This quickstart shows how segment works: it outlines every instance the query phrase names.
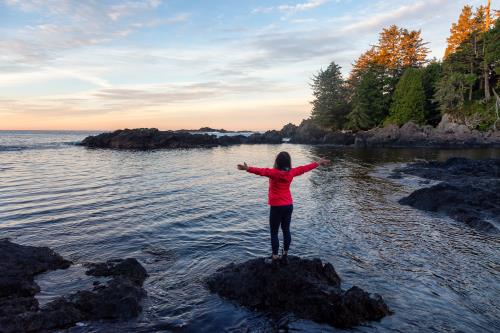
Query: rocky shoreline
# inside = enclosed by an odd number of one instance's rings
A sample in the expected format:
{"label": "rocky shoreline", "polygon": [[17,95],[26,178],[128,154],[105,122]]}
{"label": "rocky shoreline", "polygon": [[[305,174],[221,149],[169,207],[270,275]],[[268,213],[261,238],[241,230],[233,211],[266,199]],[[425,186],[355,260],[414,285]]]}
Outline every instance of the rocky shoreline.
{"label": "rocky shoreline", "polygon": [[86,274],[92,276],[105,276],[110,278],[106,284],[95,282],[93,290],[82,290],[64,297],[60,297],[40,308],[35,295],[41,290],[34,280],[34,276],[48,271],[68,268],[72,263],[50,249],[46,247],[34,247],[15,244],[6,239],[0,239],[0,332],[8,333],[13,332],[28,332],[49,331],[70,327],[81,321],[91,321],[105,319],[113,319],[122,320],[135,317],[142,311],[140,304],[146,293],[142,286],[144,281],[148,275],[140,263],[134,258],[112,260],[102,263],[88,263]]}
{"label": "rocky shoreline", "polygon": [[318,127],[310,120],[305,120],[298,126],[291,124],[286,124],[280,131],[275,130],[247,135],[239,135],[234,132],[222,130],[216,130],[221,133],[230,133],[235,135],[225,135],[217,136],[212,134],[215,130],[208,128],[203,128],[193,131],[180,130],[176,131],[161,131],[154,128],[126,129],[87,137],[79,144],[92,148],[135,149],[164,149],[187,148],[206,148],[242,144],[279,144],[285,142],[303,144],[326,144],[361,148],[384,147],[424,147],[449,148],[500,147],[500,131],[481,132],[476,130],[471,130],[466,126],[455,123],[445,116],[437,127],[427,126],[420,126],[410,122],[400,127],[392,125],[355,133],[351,132],[335,132]]}
{"label": "rocky shoreline", "polygon": [[[49,248],[19,245],[7,239],[0,239],[0,333],[25,332],[43,332],[72,327],[80,322],[102,320],[125,320],[136,317],[142,312],[141,301],[146,295],[143,284],[148,275],[145,268],[134,258],[110,260],[106,262],[86,264],[86,275],[97,277],[108,277],[107,281],[94,281],[92,290],[82,290],[57,298],[41,307],[35,295],[41,290],[34,280],[36,275],[53,270],[66,269],[73,264]],[[324,264],[318,259],[303,259],[291,256],[288,265],[271,265],[262,258],[253,259],[237,265],[231,264],[218,270],[206,278],[206,285],[209,290],[253,309],[263,310],[271,314],[291,312],[300,317],[342,328],[352,327],[368,321],[379,320],[392,313],[380,295],[368,293],[355,286],[346,291],[341,289],[340,278],[331,264]]]}
{"label": "rocky shoreline", "polygon": [[442,213],[479,231],[498,234],[500,223],[500,159],[476,160],[461,158],[451,158],[444,162],[433,161],[413,163],[401,168],[395,169],[391,177],[400,178],[405,174],[417,176],[432,180],[441,181],[437,185],[417,190],[399,201],[402,204],[411,206],[422,210]]}
{"label": "rocky shoreline", "polygon": [[341,328],[347,328],[356,326],[368,321],[379,320],[392,313],[380,295],[376,294],[370,294],[355,285],[346,291],[341,289],[341,280],[332,265],[328,263],[323,264],[320,259],[304,259],[294,256],[290,256],[288,265],[266,263],[264,258],[253,259],[239,264],[232,263],[220,269],[206,280],[209,290],[223,297],[234,301],[253,310],[262,310],[272,314],[291,312],[300,318],[307,319]]}

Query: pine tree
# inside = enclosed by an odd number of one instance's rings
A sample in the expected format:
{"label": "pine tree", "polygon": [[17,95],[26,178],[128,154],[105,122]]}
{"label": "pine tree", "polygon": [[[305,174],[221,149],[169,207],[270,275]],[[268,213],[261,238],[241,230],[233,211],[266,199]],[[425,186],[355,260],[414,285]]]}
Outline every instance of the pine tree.
{"label": "pine tree", "polygon": [[486,45],[485,49],[484,60],[492,70],[493,82],[496,82],[498,88],[500,88],[500,34],[500,20],[497,20],[495,27],[488,32],[485,36]]}
{"label": "pine tree", "polygon": [[355,91],[352,100],[352,110],[347,117],[348,119],[347,127],[354,130],[368,129],[378,125],[383,121],[387,114],[388,109],[386,99],[383,93],[383,80],[380,67],[373,66],[363,71],[364,72],[360,75],[358,84],[355,88]]}
{"label": "pine tree", "polygon": [[408,68],[405,71],[397,85],[394,96],[393,103],[391,104],[388,122],[401,125],[409,121],[413,121],[419,124],[426,123],[425,110],[426,98],[422,80],[422,73],[420,70],[413,68]]}
{"label": "pine tree", "polygon": [[474,19],[472,10],[472,6],[464,6],[457,22],[452,24],[450,31],[450,35],[447,39],[448,44],[445,53],[445,58],[456,51],[456,50],[464,41],[468,39],[473,31],[477,30],[477,25]]}
{"label": "pine tree", "polygon": [[[410,67],[421,67],[427,62],[426,58],[429,50],[421,37],[421,31],[410,31],[393,25],[384,29],[379,35],[379,39],[378,44],[374,46],[358,58],[354,64],[349,79],[349,84],[354,93],[364,72],[370,67],[376,66],[381,72],[381,80],[382,92],[384,96],[386,108],[386,114],[396,86],[405,68]],[[350,98],[355,98],[353,94]]]}
{"label": "pine tree", "polygon": [[438,83],[441,77],[442,73],[442,64],[434,60],[422,69],[422,78],[423,86],[425,93],[426,102],[425,106],[427,123],[428,123],[434,126],[438,124],[441,119],[441,116],[439,108],[439,103],[434,99],[437,89]]}
{"label": "pine tree", "polygon": [[444,64],[443,75],[437,84],[436,91],[434,97],[435,101],[438,103],[441,114],[456,114],[462,110],[464,104],[465,82],[464,74],[452,71],[446,64]]}
{"label": "pine tree", "polygon": [[336,130],[342,129],[345,122],[345,116],[349,113],[348,92],[346,84],[342,77],[339,66],[332,62],[326,70],[320,70],[313,78],[312,88],[315,99],[311,102],[313,106],[311,117],[318,125]]}

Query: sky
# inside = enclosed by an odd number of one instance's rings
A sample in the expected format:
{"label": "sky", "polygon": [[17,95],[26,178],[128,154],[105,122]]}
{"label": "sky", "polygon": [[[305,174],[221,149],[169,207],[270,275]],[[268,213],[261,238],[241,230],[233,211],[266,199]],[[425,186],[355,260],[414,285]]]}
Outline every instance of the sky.
{"label": "sky", "polygon": [[346,77],[355,59],[377,41],[379,31],[392,24],[411,29],[420,30],[431,51],[430,57],[442,58],[451,23],[456,21],[463,5],[477,6],[486,2],[477,0],[370,0],[164,0],[126,1],[0,0],[0,129],[95,130],[112,130],[122,128],[153,127],[161,129],[193,129],[205,126],[235,130],[257,130],[278,129],[288,122],[297,123],[310,115],[312,95],[310,85],[312,76],[333,61],[341,66]]}

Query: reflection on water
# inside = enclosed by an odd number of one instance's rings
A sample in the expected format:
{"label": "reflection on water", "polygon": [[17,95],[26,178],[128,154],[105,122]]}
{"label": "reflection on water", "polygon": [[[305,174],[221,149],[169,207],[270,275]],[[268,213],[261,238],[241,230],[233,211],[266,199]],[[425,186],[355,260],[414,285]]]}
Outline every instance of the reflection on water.
{"label": "reflection on water", "polygon": [[[401,332],[434,331],[491,332],[500,331],[499,281],[500,271],[500,237],[480,233],[448,218],[399,205],[397,199],[410,193],[410,188],[377,176],[375,171],[417,159],[446,159],[451,156],[500,157],[500,150],[471,150],[387,149],[368,150],[297,145],[251,145],[192,150],[130,151],[94,150],[67,144],[81,140],[85,133],[30,133],[0,132],[0,147],[22,146],[30,149],[0,149],[0,234],[22,244],[49,246],[76,263],[104,260],[114,257],[137,257],[151,274],[146,283],[148,295],[141,318],[125,323],[90,323],[67,330],[73,332],[116,331],[239,332],[269,331],[284,325],[295,331],[328,332],[336,329],[292,317],[270,318],[265,314],[248,311],[207,292],[202,279],[220,266],[232,261],[240,261],[269,254],[267,192],[267,179],[235,170],[235,164],[245,161],[251,165],[270,166],[276,153],[282,150],[290,151],[295,165],[309,162],[313,158],[324,156],[332,159],[333,165],[295,179],[292,185],[295,203],[292,225],[292,253],[309,257],[319,257],[334,264],[346,289],[353,283],[367,290],[382,294],[395,314],[382,320],[354,329],[355,332]],[[65,280],[78,280],[78,275],[70,271],[61,273]],[[44,279],[47,289],[56,284],[52,275]],[[47,290],[44,297],[50,297],[51,291]]]}

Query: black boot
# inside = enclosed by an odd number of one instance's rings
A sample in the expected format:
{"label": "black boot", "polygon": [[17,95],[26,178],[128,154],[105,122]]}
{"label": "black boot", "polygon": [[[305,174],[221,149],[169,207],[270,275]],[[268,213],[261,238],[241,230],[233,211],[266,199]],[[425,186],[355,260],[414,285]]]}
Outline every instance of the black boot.
{"label": "black boot", "polygon": [[285,250],[282,250],[281,263],[285,265],[288,265],[288,254],[283,251]]}

